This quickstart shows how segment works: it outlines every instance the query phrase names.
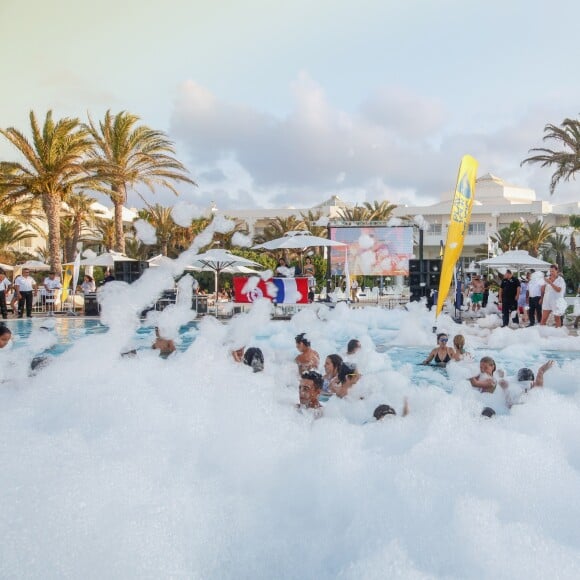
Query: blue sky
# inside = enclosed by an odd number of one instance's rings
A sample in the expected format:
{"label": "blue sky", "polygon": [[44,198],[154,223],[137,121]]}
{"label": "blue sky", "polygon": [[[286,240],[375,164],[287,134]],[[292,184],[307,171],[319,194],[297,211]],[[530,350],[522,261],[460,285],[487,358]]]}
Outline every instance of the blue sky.
{"label": "blue sky", "polygon": [[[529,148],[540,145],[544,125],[578,115],[580,99],[575,41],[565,23],[579,21],[580,3],[573,0],[461,2],[457,0],[356,1],[213,1],[76,1],[4,0],[0,5],[0,20],[5,24],[0,44],[3,56],[3,87],[0,93],[0,126],[27,129],[27,113],[32,109],[41,115],[51,107],[57,115],[100,117],[106,109],[129,110],[154,127],[169,132],[199,188],[182,188],[182,199],[205,205],[214,199],[220,207],[284,206],[309,207],[335,193],[353,202],[387,199],[396,203],[429,203],[437,200],[442,191],[452,189],[461,156],[469,152],[480,161],[480,174],[491,172],[513,183],[535,188],[539,197],[546,199],[551,170],[519,165]],[[561,187],[551,200],[556,203],[578,199],[577,183]],[[170,204],[174,198],[160,191],[154,200]],[[9,147],[1,142],[0,156],[11,157]]]}

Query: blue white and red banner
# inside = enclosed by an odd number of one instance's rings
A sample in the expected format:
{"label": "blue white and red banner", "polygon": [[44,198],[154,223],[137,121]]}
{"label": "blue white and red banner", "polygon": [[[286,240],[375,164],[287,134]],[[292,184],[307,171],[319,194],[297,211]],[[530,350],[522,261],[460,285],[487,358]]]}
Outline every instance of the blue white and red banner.
{"label": "blue white and red banner", "polygon": [[241,303],[250,303],[261,298],[267,298],[278,304],[304,304],[308,303],[308,280],[306,277],[290,278],[272,278],[268,280],[264,280],[257,278],[233,277],[234,298],[234,302]]}

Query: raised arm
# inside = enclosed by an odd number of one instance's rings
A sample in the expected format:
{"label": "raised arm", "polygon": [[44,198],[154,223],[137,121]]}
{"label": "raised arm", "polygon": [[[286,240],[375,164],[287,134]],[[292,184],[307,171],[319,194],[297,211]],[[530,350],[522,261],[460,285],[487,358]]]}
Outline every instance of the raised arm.
{"label": "raised arm", "polygon": [[539,369],[535,380],[532,386],[535,387],[544,387],[544,376],[545,372],[551,368],[554,364],[554,360],[549,360],[542,365]]}

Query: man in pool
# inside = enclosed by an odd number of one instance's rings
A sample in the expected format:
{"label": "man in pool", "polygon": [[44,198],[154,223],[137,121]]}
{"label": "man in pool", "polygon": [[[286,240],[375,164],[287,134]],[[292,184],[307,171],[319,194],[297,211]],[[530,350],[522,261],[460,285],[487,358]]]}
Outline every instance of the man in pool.
{"label": "man in pool", "polygon": [[309,410],[313,412],[315,418],[322,416],[322,407],[319,401],[319,398],[322,388],[323,379],[321,374],[315,371],[311,370],[302,372],[299,385],[299,403],[295,407],[300,411]]}

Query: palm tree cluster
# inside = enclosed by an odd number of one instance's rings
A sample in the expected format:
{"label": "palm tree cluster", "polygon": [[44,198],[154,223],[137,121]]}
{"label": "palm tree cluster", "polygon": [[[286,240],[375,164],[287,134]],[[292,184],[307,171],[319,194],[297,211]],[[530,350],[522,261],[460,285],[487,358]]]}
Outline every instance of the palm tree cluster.
{"label": "palm tree cluster", "polygon": [[0,161],[0,212],[5,215],[31,216],[36,210],[46,217],[49,263],[54,270],[60,271],[62,260],[62,240],[65,239],[64,258],[70,260],[83,233],[83,229],[90,226],[103,227],[97,221],[99,217],[89,207],[96,200],[87,195],[87,191],[102,192],[109,196],[114,206],[114,231],[108,233],[110,246],[123,253],[125,249],[122,209],[129,191],[143,184],[152,192],[157,185],[175,192],[174,182],[194,184],[185,167],[176,159],[173,145],[164,133],[139,124],[139,117],[124,111],[114,115],[108,110],[103,121],[97,124],[89,117],[89,123],[83,123],[77,118],[53,119],[52,111],[48,111],[41,127],[34,112],[30,113],[31,139],[15,128],[0,129],[0,134],[9,141],[23,159],[18,161]]}

